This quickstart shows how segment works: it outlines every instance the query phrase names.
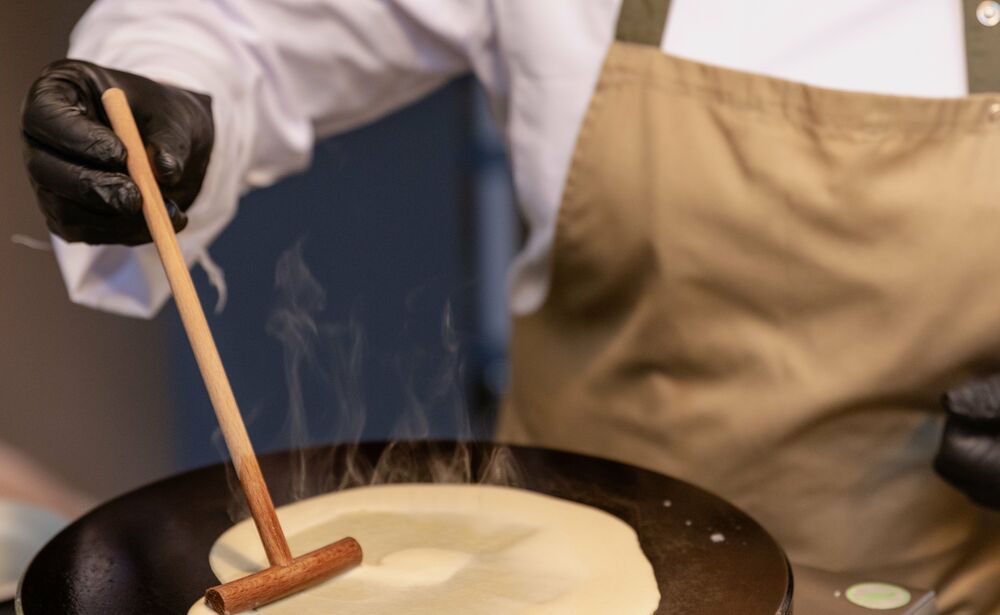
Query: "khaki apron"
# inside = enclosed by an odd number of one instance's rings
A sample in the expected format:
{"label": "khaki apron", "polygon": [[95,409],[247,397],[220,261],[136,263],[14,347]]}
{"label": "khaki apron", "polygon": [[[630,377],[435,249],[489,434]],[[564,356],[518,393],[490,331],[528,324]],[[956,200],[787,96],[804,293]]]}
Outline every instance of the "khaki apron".
{"label": "khaki apron", "polygon": [[666,1],[624,0],[618,39],[610,49],[579,136],[560,208],[548,299],[538,311],[514,321],[511,386],[500,423],[501,440],[553,447],[620,460],[686,479],[736,502],[770,530],[796,563],[937,589],[943,614],[1000,614],[1000,517],[973,505],[936,476],[931,466],[942,432],[939,392],[968,378],[1000,369],[1000,97],[978,95],[956,100],[934,100],[832,91],[665,56],[659,49],[663,21],[627,19],[645,11],[666,18]]}

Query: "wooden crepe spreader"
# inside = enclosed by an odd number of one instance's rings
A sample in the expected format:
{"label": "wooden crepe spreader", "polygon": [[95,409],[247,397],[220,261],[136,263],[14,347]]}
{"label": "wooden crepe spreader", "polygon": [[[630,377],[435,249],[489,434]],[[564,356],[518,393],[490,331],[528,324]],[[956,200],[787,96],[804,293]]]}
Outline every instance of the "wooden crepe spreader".
{"label": "wooden crepe spreader", "polygon": [[238,613],[272,602],[309,587],[360,564],[362,560],[361,546],[352,538],[346,538],[293,559],[280,524],[221,360],[180,248],[139,132],[124,92],[112,87],[102,94],[102,101],[113,130],[126,146],[128,171],[140,190],[143,200],[142,211],[162,263],[230,454],[271,567],[240,579],[210,588],[206,592],[206,603],[220,614]]}

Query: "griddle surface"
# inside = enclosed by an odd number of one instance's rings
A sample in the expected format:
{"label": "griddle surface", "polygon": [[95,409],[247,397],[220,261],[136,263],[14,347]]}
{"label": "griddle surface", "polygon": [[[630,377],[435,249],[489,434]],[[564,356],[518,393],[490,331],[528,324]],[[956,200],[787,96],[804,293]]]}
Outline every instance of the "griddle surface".
{"label": "griddle surface", "polygon": [[[540,449],[511,447],[522,477],[521,487],[584,503],[616,515],[636,529],[645,553],[653,565],[662,597],[657,615],[779,615],[790,613],[791,577],[783,551],[754,520],[721,499],[684,482],[633,467],[599,459]],[[208,563],[208,552],[218,536],[232,525],[227,509],[231,503],[224,465],[215,465],[163,480],[110,501],[75,522],[47,544],[27,569],[19,595],[23,615],[175,615],[185,614],[206,588],[217,583]],[[277,505],[290,502],[291,456],[286,452],[261,456],[261,465]],[[343,448],[309,449],[310,456],[329,456],[335,474],[343,469]],[[360,453],[374,463],[385,446],[375,443],[360,445]],[[434,450],[447,452],[453,444],[417,445],[416,454],[426,456]],[[493,445],[473,445],[474,468]],[[722,535],[725,541],[713,542],[712,534]]]}

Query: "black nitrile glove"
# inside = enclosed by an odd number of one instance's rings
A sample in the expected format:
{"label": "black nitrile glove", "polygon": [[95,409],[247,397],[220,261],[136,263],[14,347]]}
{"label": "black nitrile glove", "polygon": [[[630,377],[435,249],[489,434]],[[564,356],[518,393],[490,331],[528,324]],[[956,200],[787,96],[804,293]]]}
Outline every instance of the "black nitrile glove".
{"label": "black nitrile glove", "polygon": [[952,389],[943,396],[943,404],[948,415],[941,446],[935,461],[935,468],[942,477],[980,505],[994,509],[1000,510],[1000,375],[986,379],[974,381]]}
{"label": "black nitrile glove", "polygon": [[141,213],[141,195],[125,170],[126,149],[110,128],[101,101],[102,92],[111,87],[122,88],[128,98],[176,231],[182,230],[188,222],[184,212],[199,194],[215,138],[210,97],[159,83],[134,74],[104,68],[84,61],[62,60],[49,65],[30,88],[22,109],[22,132],[25,142],[25,160],[31,180],[50,231],[70,242],[137,245],[152,241]]}

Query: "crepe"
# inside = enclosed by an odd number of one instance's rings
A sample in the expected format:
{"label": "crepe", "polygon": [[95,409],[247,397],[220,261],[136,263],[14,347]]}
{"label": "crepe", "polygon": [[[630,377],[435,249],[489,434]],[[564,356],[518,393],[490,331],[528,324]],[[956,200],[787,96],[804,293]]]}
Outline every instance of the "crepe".
{"label": "crepe", "polygon": [[[619,519],[594,508],[524,490],[494,486],[409,484],[365,487],[319,496],[278,509],[293,555],[299,555],[347,536],[355,536],[365,551],[362,566],[311,589],[258,609],[268,615],[575,615],[652,615],[661,601],[653,569],[643,553],[634,530]],[[223,583],[266,567],[266,557],[250,520],[238,524],[220,536],[210,552],[210,566]],[[199,600],[188,615],[212,615],[212,611]]]}

